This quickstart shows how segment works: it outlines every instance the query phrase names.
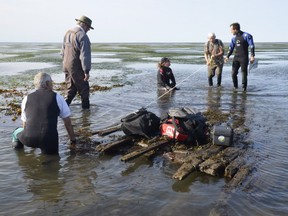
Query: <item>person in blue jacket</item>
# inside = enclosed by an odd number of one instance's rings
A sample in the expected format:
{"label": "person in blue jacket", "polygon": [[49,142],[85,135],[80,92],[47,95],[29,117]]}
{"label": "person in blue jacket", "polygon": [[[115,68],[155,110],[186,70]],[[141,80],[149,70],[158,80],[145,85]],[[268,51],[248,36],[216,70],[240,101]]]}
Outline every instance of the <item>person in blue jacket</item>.
{"label": "person in blue jacket", "polygon": [[[248,80],[247,79],[248,73],[248,69],[249,59],[251,64],[254,62],[255,58],[255,47],[252,35],[246,32],[241,31],[240,28],[240,24],[238,23],[232,23],[230,26],[231,33],[233,34],[233,38],[232,38],[230,43],[228,52],[226,57],[225,58],[225,62],[227,62],[229,58],[232,54],[235,48],[234,59],[233,57],[232,68],[232,77],[234,88],[235,89],[239,88],[238,87],[238,76],[237,78],[239,68],[241,67],[242,77],[242,90],[246,93]],[[249,46],[250,48],[250,58],[249,55]]]}

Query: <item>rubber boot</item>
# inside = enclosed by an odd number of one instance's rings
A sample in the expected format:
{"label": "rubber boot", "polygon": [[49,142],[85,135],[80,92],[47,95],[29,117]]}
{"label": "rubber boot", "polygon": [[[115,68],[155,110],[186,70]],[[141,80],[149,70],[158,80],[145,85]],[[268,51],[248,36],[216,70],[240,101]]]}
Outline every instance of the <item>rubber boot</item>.
{"label": "rubber boot", "polygon": [[17,136],[19,133],[23,131],[23,128],[19,128],[21,127],[17,128],[16,128],[13,133],[12,136],[12,147],[15,149],[20,149],[24,147],[24,146],[19,140]]}
{"label": "rubber boot", "polygon": [[89,109],[90,108],[90,104],[89,100],[82,100],[82,108],[85,109]]}
{"label": "rubber boot", "polygon": [[212,78],[214,77],[211,76],[209,77],[208,78],[208,83],[210,87],[213,86],[213,79]]}

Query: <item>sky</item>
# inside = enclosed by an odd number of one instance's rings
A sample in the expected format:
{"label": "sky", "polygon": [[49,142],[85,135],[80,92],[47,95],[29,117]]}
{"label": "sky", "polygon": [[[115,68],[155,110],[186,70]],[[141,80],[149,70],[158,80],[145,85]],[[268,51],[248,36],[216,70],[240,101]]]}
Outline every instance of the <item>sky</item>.
{"label": "sky", "polygon": [[287,27],[288,15],[287,11],[288,5],[288,0],[243,0],[239,1],[227,0],[76,0],[0,0],[0,16],[2,19],[0,25],[1,29],[0,42],[61,42],[65,33],[69,28],[73,28],[76,24],[75,18],[79,18],[83,15],[88,16],[92,21],[92,25],[95,29],[88,32],[91,43],[118,43],[126,42],[130,43],[143,42],[206,42],[208,32],[214,32],[218,38],[225,42],[229,42],[232,36],[230,32],[230,24],[234,22],[239,22],[242,30],[252,34],[255,42],[288,42],[288,32]]}

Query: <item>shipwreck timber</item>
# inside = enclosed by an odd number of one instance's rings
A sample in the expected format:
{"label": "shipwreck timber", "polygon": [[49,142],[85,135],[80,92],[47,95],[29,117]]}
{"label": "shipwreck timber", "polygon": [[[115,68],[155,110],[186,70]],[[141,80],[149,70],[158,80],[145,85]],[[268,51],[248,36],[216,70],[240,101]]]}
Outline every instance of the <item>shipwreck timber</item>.
{"label": "shipwreck timber", "polygon": [[[139,157],[145,157],[149,159],[156,155],[166,155],[171,161],[171,163],[179,164],[179,167],[171,177],[173,179],[181,181],[193,172],[202,172],[214,176],[223,177],[230,179],[229,184],[230,186],[234,187],[240,184],[251,171],[251,163],[247,164],[245,157],[246,152],[248,149],[247,145],[239,144],[243,136],[243,132],[248,130],[244,128],[237,129],[233,138],[235,140],[231,146],[217,145],[212,143],[212,139],[206,144],[198,146],[187,146],[182,143],[174,142],[166,137],[162,136],[157,136],[151,139],[143,138],[139,137],[121,136],[116,140],[103,144],[103,143],[96,146],[95,150],[101,154],[121,152],[121,156],[120,160],[125,162],[136,159]],[[119,123],[92,133],[91,135],[105,136],[118,131],[121,131],[121,125]],[[210,127],[217,123],[227,121],[228,115],[226,114],[219,117],[219,114],[215,117],[213,112],[207,112],[206,115],[210,115]],[[180,146],[185,146],[183,151]],[[123,151],[123,146],[126,146]]]}

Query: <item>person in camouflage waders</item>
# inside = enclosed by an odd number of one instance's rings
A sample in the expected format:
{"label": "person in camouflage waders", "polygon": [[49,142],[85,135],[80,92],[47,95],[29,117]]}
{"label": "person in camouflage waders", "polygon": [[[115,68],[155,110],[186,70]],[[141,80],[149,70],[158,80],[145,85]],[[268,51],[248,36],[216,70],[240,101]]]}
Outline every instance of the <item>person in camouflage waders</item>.
{"label": "person in camouflage waders", "polygon": [[215,33],[209,33],[208,36],[208,40],[205,44],[204,49],[204,55],[208,69],[207,67],[208,73],[208,82],[209,86],[213,86],[213,79],[211,79],[215,76],[215,72],[217,76],[217,86],[220,87],[221,85],[222,73],[224,61],[224,56],[223,58],[224,52],[224,47],[222,42],[220,39],[216,39],[216,37]]}

